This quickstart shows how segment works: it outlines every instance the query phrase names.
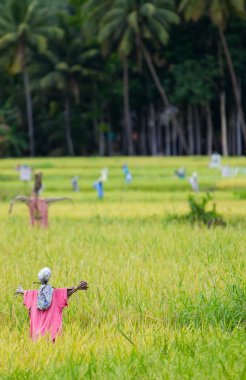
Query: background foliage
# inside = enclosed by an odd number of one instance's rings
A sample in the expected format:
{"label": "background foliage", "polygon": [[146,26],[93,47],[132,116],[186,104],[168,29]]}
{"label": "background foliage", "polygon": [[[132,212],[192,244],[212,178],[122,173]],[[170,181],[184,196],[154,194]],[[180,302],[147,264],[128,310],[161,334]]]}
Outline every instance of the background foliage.
{"label": "background foliage", "polygon": [[[245,69],[246,57],[244,46],[246,34],[245,10],[243,1],[202,1],[198,10],[196,2],[167,0],[133,1],[104,0],[99,2],[94,0],[69,0],[44,2],[40,0],[0,0],[0,156],[23,155],[117,155],[121,154],[158,155],[209,154],[213,151],[233,155],[240,155],[245,152],[246,142],[245,124],[242,116],[246,110],[244,95],[246,83]],[[178,112],[173,119],[168,119],[165,112],[171,104]],[[233,66],[229,67],[223,41],[226,42]],[[236,81],[232,82],[233,67]]]}

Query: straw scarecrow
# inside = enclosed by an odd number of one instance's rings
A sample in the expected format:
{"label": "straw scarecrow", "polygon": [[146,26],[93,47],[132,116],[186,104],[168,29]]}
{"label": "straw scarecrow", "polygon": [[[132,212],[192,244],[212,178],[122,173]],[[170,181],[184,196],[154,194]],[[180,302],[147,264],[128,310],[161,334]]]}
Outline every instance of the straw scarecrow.
{"label": "straw scarecrow", "polygon": [[44,227],[48,227],[48,207],[52,204],[56,202],[67,200],[73,202],[69,197],[61,197],[43,198],[39,198],[39,193],[42,187],[42,173],[37,173],[39,174],[35,174],[35,182],[33,192],[31,197],[20,195],[17,196],[11,201],[9,209],[9,214],[11,214],[14,204],[17,202],[25,203],[29,209],[30,221],[31,225],[35,227],[35,224],[39,224]]}

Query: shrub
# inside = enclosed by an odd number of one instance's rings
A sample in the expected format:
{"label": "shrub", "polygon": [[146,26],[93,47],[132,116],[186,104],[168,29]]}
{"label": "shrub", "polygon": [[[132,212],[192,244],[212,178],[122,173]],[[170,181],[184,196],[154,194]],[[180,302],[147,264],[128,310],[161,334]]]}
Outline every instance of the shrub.
{"label": "shrub", "polygon": [[187,221],[194,223],[202,223],[208,226],[208,228],[215,226],[225,226],[226,224],[221,215],[217,213],[215,201],[213,204],[211,209],[209,211],[207,208],[208,203],[212,200],[212,196],[208,193],[201,198],[193,195],[188,196],[188,202],[190,210],[188,213],[182,216],[173,215],[168,217],[168,220]]}
{"label": "shrub", "polygon": [[208,226],[209,227],[216,225],[225,226],[225,223],[220,214],[217,213],[216,209],[216,205],[217,204],[213,203],[212,209],[208,210],[206,209],[208,204],[212,199],[211,195],[208,193],[201,198],[203,199],[199,199],[192,195],[189,196],[188,201],[190,209],[190,211],[187,216],[187,217],[192,223],[197,222],[202,222]]}

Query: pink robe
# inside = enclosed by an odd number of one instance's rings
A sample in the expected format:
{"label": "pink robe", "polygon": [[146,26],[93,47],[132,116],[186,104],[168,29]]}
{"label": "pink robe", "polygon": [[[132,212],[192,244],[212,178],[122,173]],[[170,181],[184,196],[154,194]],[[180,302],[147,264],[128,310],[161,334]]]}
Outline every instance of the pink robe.
{"label": "pink robe", "polygon": [[45,199],[31,197],[28,207],[29,207],[30,217],[30,221],[32,226],[39,222],[41,226],[46,227],[48,226],[48,205]]}
{"label": "pink robe", "polygon": [[53,290],[52,301],[50,307],[46,310],[41,310],[37,309],[37,302],[38,290],[28,290],[24,291],[24,304],[29,311],[30,323],[30,335],[33,340],[37,340],[41,336],[48,334],[53,341],[55,341],[56,336],[61,333],[62,321],[62,313],[63,309],[67,306],[67,288],[59,288]]}

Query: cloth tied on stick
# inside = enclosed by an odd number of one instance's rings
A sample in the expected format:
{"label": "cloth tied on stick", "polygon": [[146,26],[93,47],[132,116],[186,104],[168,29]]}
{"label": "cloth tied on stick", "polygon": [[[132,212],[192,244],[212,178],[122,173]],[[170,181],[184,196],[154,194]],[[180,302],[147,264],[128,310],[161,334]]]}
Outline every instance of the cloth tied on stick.
{"label": "cloth tied on stick", "polygon": [[51,275],[51,270],[47,267],[44,268],[39,271],[38,276],[39,279],[42,284],[38,290],[37,304],[37,308],[40,310],[47,310],[50,306],[52,301],[53,289],[48,283],[49,280]]}

